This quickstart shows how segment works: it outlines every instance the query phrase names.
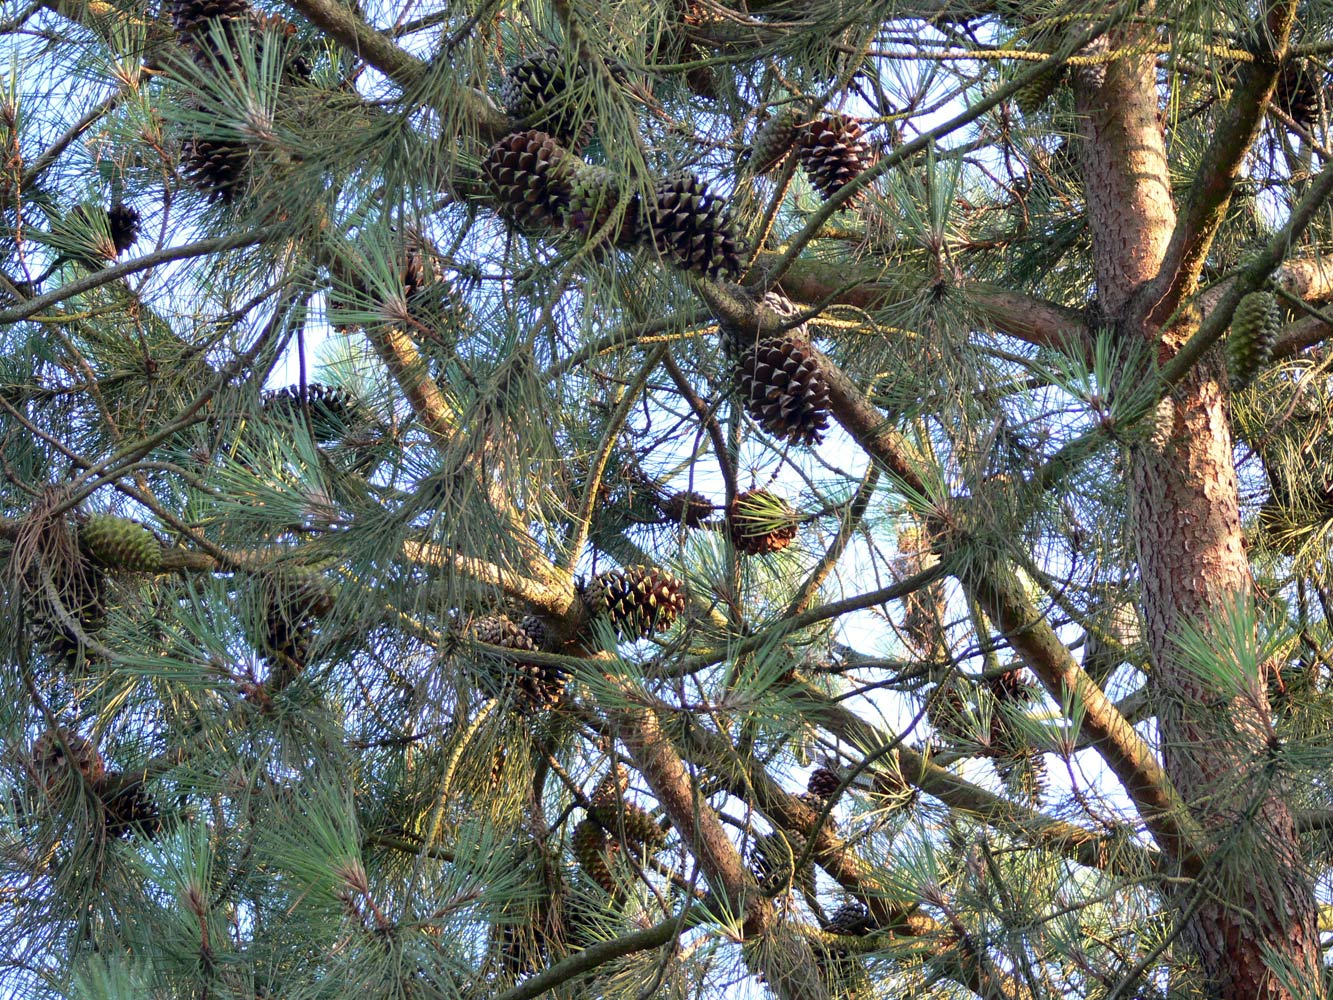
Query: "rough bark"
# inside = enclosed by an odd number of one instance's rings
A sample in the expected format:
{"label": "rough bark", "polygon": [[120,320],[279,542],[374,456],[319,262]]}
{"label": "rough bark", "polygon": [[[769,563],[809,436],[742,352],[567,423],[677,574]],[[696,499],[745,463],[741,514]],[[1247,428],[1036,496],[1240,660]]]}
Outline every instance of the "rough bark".
{"label": "rough bark", "polygon": [[[1185,622],[1204,627],[1214,613],[1248,595],[1251,577],[1242,539],[1223,376],[1215,354],[1206,356],[1170,396],[1173,424],[1165,439],[1136,448],[1131,456],[1130,505],[1140,568],[1165,770],[1199,825],[1212,836],[1196,883],[1181,892],[1183,939],[1197,955],[1208,983],[1207,995],[1222,1000],[1292,1000],[1293,994],[1273,975],[1272,968],[1286,965],[1306,982],[1318,982],[1319,961],[1312,888],[1297,864],[1298,850],[1291,812],[1265,767],[1265,724],[1269,709],[1259,677],[1242,693],[1222,691],[1188,668],[1175,640]],[[1150,318],[1151,307],[1133,308],[1134,297],[1161,271],[1175,224],[1162,138],[1157,123],[1157,95],[1152,58],[1136,57],[1113,62],[1099,92],[1083,91],[1085,177],[1100,305],[1123,337],[1146,337],[1162,360],[1169,358],[1194,331],[1188,319],[1165,331]]]}

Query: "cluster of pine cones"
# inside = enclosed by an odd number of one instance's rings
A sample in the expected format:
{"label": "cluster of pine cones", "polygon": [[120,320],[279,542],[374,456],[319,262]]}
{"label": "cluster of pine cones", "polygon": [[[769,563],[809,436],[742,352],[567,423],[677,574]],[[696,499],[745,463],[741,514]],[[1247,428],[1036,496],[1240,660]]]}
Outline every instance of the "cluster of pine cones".
{"label": "cluster of pine cones", "polygon": [[577,155],[594,133],[591,110],[578,107],[570,97],[572,86],[585,71],[557,50],[549,49],[530,55],[510,69],[502,97],[510,116],[529,127],[505,136],[491,148],[483,165],[483,174],[503,213],[519,228],[538,231],[564,227],[586,236],[602,233],[614,245],[626,248],[641,244],[652,248],[673,266],[710,278],[739,278],[742,268],[740,247],[726,203],[693,174],[680,172],[655,180],[645,198],[638,188],[623,184],[612,171],[584,163]]}
{"label": "cluster of pine cones", "polygon": [[[793,150],[811,185],[826,201],[873,164],[873,151],[865,139],[861,120],[841,113],[807,119],[797,109],[788,107],[768,118],[757,130],[749,150],[749,166],[758,174],[768,173],[782,163]],[[853,207],[865,195],[862,189],[844,201],[844,207]]]}
{"label": "cluster of pine cones", "polygon": [[[482,171],[504,214],[519,228],[538,231],[564,227],[586,235],[602,232],[616,247],[649,246],[674,266],[710,278],[739,278],[742,268],[739,243],[726,203],[696,176],[682,171],[654,180],[643,194],[638,185],[626,184],[605,168],[588,165],[577,156],[594,132],[590,110],[577,107],[569,92],[584,70],[552,48],[526,58],[510,69],[502,97],[510,116],[528,127],[505,136],[489,150]],[[864,170],[873,160],[857,119],[839,115],[802,123],[789,111],[773,117],[758,133],[750,160],[762,170],[772,169],[794,147],[815,188],[827,199]]]}
{"label": "cluster of pine cones", "polygon": [[666,842],[666,832],[646,809],[625,799],[629,783],[627,770],[621,765],[616,765],[606,775],[589,800],[587,816],[576,825],[571,836],[571,849],[580,866],[587,875],[613,897],[619,892],[612,865],[623,846],[653,852]]}

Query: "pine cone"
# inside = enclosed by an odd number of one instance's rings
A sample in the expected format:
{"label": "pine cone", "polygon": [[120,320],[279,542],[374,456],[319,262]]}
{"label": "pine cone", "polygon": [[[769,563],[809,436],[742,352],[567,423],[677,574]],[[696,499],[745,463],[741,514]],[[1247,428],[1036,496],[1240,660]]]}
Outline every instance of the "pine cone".
{"label": "pine cone", "polygon": [[791,334],[765,340],[742,352],[734,376],[734,382],[748,414],[763,428],[777,438],[799,444],[810,445],[820,442],[829,423],[828,397],[829,390],[808,341]]}
{"label": "pine cone", "polygon": [[688,527],[698,527],[713,513],[714,505],[704,495],[691,491],[680,491],[670,495],[658,504],[665,518],[672,523],[683,524]]}
{"label": "pine cone", "polygon": [[186,180],[205,195],[208,199],[231,205],[248,188],[251,151],[244,142],[228,139],[211,139],[196,137],[186,140],[182,150],[181,168]]}
{"label": "pine cone", "polygon": [[162,548],[155,536],[146,528],[134,521],[107,514],[92,514],[78,532],[80,544],[90,556],[108,568],[133,572],[156,573],[162,568]]}
{"label": "pine cone", "polygon": [[826,798],[808,791],[799,795],[796,798],[817,817],[824,816],[820,826],[825,829],[836,831],[839,827],[832,810],[828,810],[829,803]]}
{"label": "pine cone", "polygon": [[[1025,118],[1036,114],[1056,90],[1066,75],[1067,67],[1062,65],[1039,74],[1036,78],[1021,86],[1014,96],[1015,103]],[[1031,65],[1025,64],[1024,71],[1030,69]]]}
{"label": "pine cone", "polygon": [[730,537],[737,550],[745,554],[756,555],[777,552],[787,547],[796,536],[798,528],[796,511],[780,497],[766,490],[758,489],[740,493],[728,508],[727,519]]}
{"label": "pine cone", "polygon": [[[825,201],[865,170],[872,162],[872,152],[864,140],[860,123],[856,118],[842,115],[834,115],[812,123],[801,130],[797,151],[797,155],[812,185]],[[864,196],[864,192],[859,192],[845,203],[843,207],[851,207]]]}
{"label": "pine cone", "polygon": [[326,581],[317,573],[298,569],[286,569],[265,574],[258,580],[259,594],[264,612],[261,630],[250,639],[273,668],[267,685],[267,693],[277,692],[291,683],[306,668],[314,635],[314,621],[328,616],[333,609],[335,596]]}
{"label": "pine cone", "polygon": [[124,252],[137,241],[139,234],[140,216],[137,210],[122,203],[118,202],[113,204],[108,214],[109,233],[117,256]]}
{"label": "pine cone", "polygon": [[792,108],[784,108],[767,119],[756,131],[750,148],[748,162],[750,169],[760,175],[768,173],[780,164],[796,144],[797,138],[798,115]]}
{"label": "pine cone", "polygon": [[1247,385],[1271,357],[1281,324],[1281,317],[1276,298],[1271,292],[1258,291],[1245,295],[1237,306],[1232,319],[1230,332],[1226,342],[1228,370],[1233,387],[1241,388]]}
{"label": "pine cone", "polygon": [[138,211],[117,202],[109,211],[99,206],[82,204],[73,208],[67,219],[56,224],[52,234],[60,240],[62,252],[93,269],[101,268],[108,261],[118,256],[137,240],[139,219]]}
{"label": "pine cone", "polygon": [[531,130],[505,136],[491,148],[483,165],[483,173],[503,212],[521,227],[547,228],[557,226],[567,216],[575,167],[574,159],[548,133]]}
{"label": "pine cone", "polygon": [[628,768],[622,763],[617,762],[613,768],[609,769],[591,796],[591,802],[598,803],[619,802],[629,789],[630,777]]}
{"label": "pine cone", "polygon": [[665,842],[666,834],[648,811],[636,804],[622,801],[602,802],[595,801],[590,804],[589,815],[613,837],[619,837],[622,833],[627,841],[655,848]]}
{"label": "pine cone", "polygon": [[47,791],[54,791],[68,786],[76,772],[88,784],[94,786],[101,781],[105,773],[104,761],[95,745],[63,726],[42,734],[32,748],[33,765],[38,784]]}
{"label": "pine cone", "polygon": [[[613,171],[601,166],[584,166],[577,169],[571,184],[567,224],[587,237],[600,231],[619,208],[622,196],[622,185]],[[640,237],[643,224],[641,203],[638,195],[631,195],[609,237],[614,245],[625,247],[633,245]]]}
{"label": "pine cone", "polygon": [[588,143],[593,131],[592,108],[580,105],[575,89],[587,78],[585,72],[578,63],[567,58],[555,48],[548,48],[522,60],[511,68],[502,88],[501,101],[510,115],[532,128],[549,134],[573,151],[578,152]]}
{"label": "pine cone", "polygon": [[214,24],[225,24],[229,22],[248,22],[251,9],[248,0],[172,0],[171,6],[173,25],[182,43],[195,48],[208,44],[206,40]]}
{"label": "pine cone", "polygon": [[1011,791],[1022,795],[1033,803],[1039,801],[1044,794],[1047,772],[1045,754],[1024,741],[1021,735],[1003,714],[997,713],[992,716],[990,732],[990,748],[992,760],[996,773]]}
{"label": "pine cone", "polygon": [[684,582],[672,575],[654,567],[636,565],[597,574],[583,589],[583,597],[592,615],[608,620],[617,636],[622,638],[639,639],[668,628],[685,608]]}
{"label": "pine cone", "polygon": [[301,385],[294,385],[264,393],[261,406],[269,415],[282,420],[304,423],[304,414],[307,404],[316,440],[322,442],[336,440],[344,436],[352,426],[366,421],[370,415],[368,408],[351,392],[345,388],[308,382],[303,393]]}
{"label": "pine cone", "polygon": [[815,892],[815,871],[808,861],[797,874],[794,863],[805,853],[806,841],[797,834],[768,833],[756,837],[751,854],[751,869],[757,880],[767,888],[792,884],[811,895]]}
{"label": "pine cone", "polygon": [[145,789],[140,779],[121,773],[114,772],[106,774],[98,790],[103,805],[106,834],[111,837],[129,837],[137,835],[153,840],[161,830],[160,810],[156,801]]}
{"label": "pine cone", "polygon": [[647,215],[648,238],[652,246],[669,262],[683,269],[713,279],[721,277],[738,278],[743,267],[729,212],[722,199],[710,193],[702,181],[688,173],[676,173],[656,183]]}
{"label": "pine cone", "polygon": [[1298,124],[1308,129],[1318,121],[1319,109],[1319,97],[1322,80],[1326,75],[1319,70],[1318,64],[1303,58],[1287,62],[1278,78],[1274,99],[1276,105]]}
{"label": "pine cone", "polygon": [[[560,668],[537,663],[520,661],[508,665],[508,669],[494,670],[489,676],[491,692],[498,697],[503,695],[509,674],[518,674],[514,683],[521,697],[515,707],[521,712],[552,707],[558,702],[563,692],[568,674]],[[493,615],[477,619],[471,626],[471,635],[480,642],[520,651],[536,651],[540,646],[523,627],[502,615]]]}
{"label": "pine cone", "polygon": [[601,826],[591,818],[585,818],[575,826],[571,840],[572,851],[581,868],[591,879],[611,895],[617,892],[617,886],[610,868],[611,859],[619,849],[619,845],[609,839]]}
{"label": "pine cone", "polygon": [[860,936],[866,934],[872,927],[868,909],[860,902],[850,901],[840,906],[830,917],[826,929],[828,933],[847,936]]}
{"label": "pine cone", "polygon": [[470,311],[465,299],[445,275],[438,257],[429,252],[410,246],[403,251],[401,274],[405,304],[410,316],[439,335],[465,325]]}
{"label": "pine cone", "polygon": [[824,800],[829,799],[841,786],[841,780],[835,772],[825,766],[820,766],[813,771],[809,777],[807,785],[807,792]]}
{"label": "pine cone", "polygon": [[997,702],[1014,704],[1019,703],[1029,704],[1037,700],[1039,696],[1035,682],[1027,678],[1025,671],[1020,668],[1014,668],[984,679],[986,687]]}

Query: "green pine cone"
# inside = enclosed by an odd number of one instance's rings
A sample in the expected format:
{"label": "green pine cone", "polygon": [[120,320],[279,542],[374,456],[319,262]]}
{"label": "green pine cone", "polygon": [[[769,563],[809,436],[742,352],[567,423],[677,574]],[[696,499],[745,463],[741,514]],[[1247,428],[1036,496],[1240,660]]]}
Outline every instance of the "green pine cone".
{"label": "green pine cone", "polygon": [[666,838],[665,833],[648,811],[633,803],[611,801],[591,804],[589,814],[596,822],[614,837],[619,837],[622,831],[627,841],[642,844],[651,848],[662,844]]}
{"label": "green pine cone", "polygon": [[1062,66],[1045,72],[1021,87],[1014,95],[1014,101],[1025,118],[1037,113],[1055,91],[1065,75],[1066,67]]}
{"label": "green pine cone", "polygon": [[1230,333],[1226,342],[1228,372],[1233,388],[1242,388],[1248,384],[1271,357],[1276,342],[1281,320],[1276,298],[1271,292],[1251,292],[1242,298],[1233,315]]}
{"label": "green pine cone", "polygon": [[80,542],[91,557],[109,568],[137,572],[154,573],[162,568],[162,551],[160,543],[150,531],[134,521],[107,514],[93,514],[79,531]]}
{"label": "green pine cone", "polygon": [[609,893],[615,893],[616,884],[609,866],[610,854],[618,846],[609,841],[602,827],[591,818],[585,818],[576,825],[571,838],[572,851],[580,866],[589,877]]}

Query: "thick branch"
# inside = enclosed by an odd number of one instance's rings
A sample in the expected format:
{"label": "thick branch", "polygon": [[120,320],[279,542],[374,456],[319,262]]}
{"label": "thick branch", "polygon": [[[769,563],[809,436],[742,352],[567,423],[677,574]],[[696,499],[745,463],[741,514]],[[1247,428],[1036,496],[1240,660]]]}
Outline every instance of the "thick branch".
{"label": "thick branch", "polygon": [[1174,312],[1181,300],[1192,292],[1215,237],[1224,220],[1239,171],[1260,130],[1266,106],[1277,82],[1281,59],[1296,15],[1296,0],[1282,0],[1269,6],[1254,49],[1254,60],[1240,64],[1237,83],[1219,120],[1190,187],[1188,200],[1172,234],[1157,279],[1152,283],[1150,295],[1157,299],[1150,305],[1152,318],[1159,324]]}
{"label": "thick branch", "polygon": [[699,862],[713,890],[725,900],[730,911],[744,917],[744,935],[750,939],[770,939],[748,952],[783,1000],[827,1000],[828,994],[816,968],[814,956],[808,943],[784,928],[771,902],[759,893],[740,855],[711,806],[701,796],[653,711],[629,700],[612,715],[635,764],[681,836]]}
{"label": "thick branch", "polygon": [[655,926],[607,941],[601,941],[571,955],[508,990],[497,995],[494,1000],[528,1000],[541,995],[616,958],[665,945],[677,937],[686,926],[707,915],[702,907],[696,906]]}
{"label": "thick branch", "polygon": [[1095,747],[1130,795],[1159,845],[1191,872],[1198,867],[1199,833],[1192,828],[1182,802],[1151,750],[1096,683],[1080,667],[1047,622],[1033,606],[1018,578],[1006,567],[991,565],[962,581],[1057,701],[1081,709],[1081,728],[1091,736]]}
{"label": "thick branch", "polygon": [[[433,64],[426,63],[397,46],[386,36],[373,28],[354,12],[352,6],[333,0],[291,0],[291,6],[357,57],[379,70],[409,93],[419,91],[433,69]],[[437,108],[455,121],[459,116],[475,127],[484,139],[493,140],[508,131],[509,119],[482,94],[464,85],[449,90],[449,108]]]}
{"label": "thick branch", "polygon": [[[1081,311],[1028,295],[978,282],[967,282],[958,290],[966,301],[971,316],[982,321],[996,331],[1038,346],[1067,348],[1069,342],[1090,343],[1091,336]],[[872,264],[801,259],[793,264],[779,284],[783,293],[800,302],[850,305],[870,311],[892,305],[898,298],[892,285],[882,279],[883,270]],[[766,253],[759,256],[760,266],[770,266],[777,261],[777,254]]]}
{"label": "thick branch", "polygon": [[[948,771],[924,755],[900,744],[893,749],[900,778],[956,811],[977,817],[1000,831],[1031,844],[1061,854],[1089,868],[1118,869],[1117,857],[1133,856],[1136,862],[1125,873],[1138,874],[1160,867],[1160,858],[1122,840],[1057,819],[991,792]],[[812,685],[798,678],[794,692],[813,719],[866,756],[875,755],[899,741],[866,721]]]}

